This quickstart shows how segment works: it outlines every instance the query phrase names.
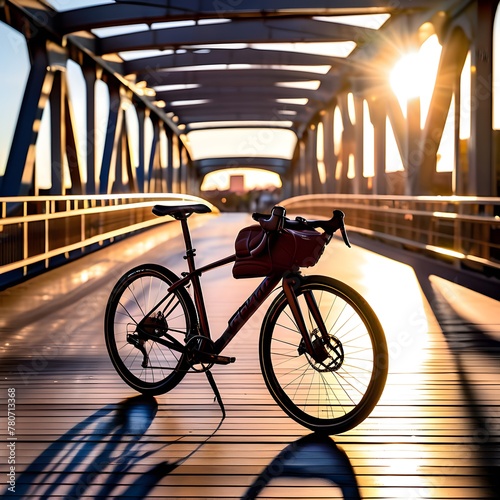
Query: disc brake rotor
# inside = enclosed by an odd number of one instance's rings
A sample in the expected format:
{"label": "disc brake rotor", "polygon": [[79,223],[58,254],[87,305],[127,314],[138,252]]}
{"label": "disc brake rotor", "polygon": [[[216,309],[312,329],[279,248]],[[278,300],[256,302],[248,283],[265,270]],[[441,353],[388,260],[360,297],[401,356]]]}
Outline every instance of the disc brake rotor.
{"label": "disc brake rotor", "polygon": [[313,332],[311,338],[315,353],[319,354],[321,352],[320,356],[316,355],[315,357],[310,356],[304,349],[302,349],[310,365],[318,372],[335,372],[339,370],[343,363],[344,359],[344,350],[341,342],[337,337],[330,335],[326,341],[320,336]]}

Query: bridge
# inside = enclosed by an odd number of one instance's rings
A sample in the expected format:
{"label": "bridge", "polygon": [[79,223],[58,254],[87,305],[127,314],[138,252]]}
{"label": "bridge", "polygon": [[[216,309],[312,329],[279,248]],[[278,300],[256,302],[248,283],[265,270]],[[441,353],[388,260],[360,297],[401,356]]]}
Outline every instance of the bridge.
{"label": "bridge", "polygon": [[[258,1],[6,0],[0,3],[0,52],[3,63],[0,100],[3,112],[0,146],[0,341],[3,439],[7,444],[0,455],[1,493],[6,498],[255,498],[359,498],[498,498],[498,375],[500,240],[498,71],[500,54],[496,1],[477,0],[319,1]],[[389,343],[390,369],[386,390],[372,415],[356,429],[335,437],[313,436],[282,414],[267,391],[258,366],[258,334],[262,317],[257,315],[229,348],[237,363],[212,369],[227,409],[225,421],[204,376],[189,376],[171,393],[151,399],[135,395],[114,372],[104,346],[102,319],[107,298],[117,277],[138,262],[152,261],[185,272],[179,225],[154,216],[150,209],[157,203],[206,203],[214,213],[191,218],[199,265],[230,255],[237,231],[251,222],[248,203],[237,213],[206,187],[210,181],[253,172],[254,179],[274,175],[273,197],[292,214],[329,217],[333,208],[343,209],[354,248],[348,250],[335,237],[313,272],[337,277],[361,292],[379,315]],[[212,329],[216,333],[255,287],[254,280],[232,280],[229,267],[202,277]],[[254,207],[267,211],[271,206],[256,195],[249,197]],[[8,413],[8,399],[15,399],[15,421]]]}

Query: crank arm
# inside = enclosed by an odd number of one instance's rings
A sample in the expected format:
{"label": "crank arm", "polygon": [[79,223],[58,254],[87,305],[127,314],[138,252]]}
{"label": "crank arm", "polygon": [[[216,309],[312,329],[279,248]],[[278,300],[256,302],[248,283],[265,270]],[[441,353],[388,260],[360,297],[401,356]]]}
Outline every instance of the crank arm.
{"label": "crank arm", "polygon": [[204,352],[196,349],[191,352],[196,356],[196,361],[203,363],[217,364],[226,365],[232,363],[236,361],[235,357],[224,356],[212,353]]}

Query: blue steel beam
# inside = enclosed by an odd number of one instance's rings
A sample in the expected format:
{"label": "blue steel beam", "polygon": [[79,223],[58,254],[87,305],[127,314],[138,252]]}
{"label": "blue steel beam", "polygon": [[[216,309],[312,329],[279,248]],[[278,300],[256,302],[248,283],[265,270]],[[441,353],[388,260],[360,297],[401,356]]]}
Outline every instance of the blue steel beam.
{"label": "blue steel beam", "polygon": [[96,153],[96,120],[95,116],[96,102],[95,86],[96,82],[96,69],[94,65],[89,62],[82,67],[86,89],[86,140],[87,149],[86,153],[87,177],[84,192],[88,194],[96,192]]}
{"label": "blue steel beam", "polygon": [[106,129],[105,142],[102,159],[99,181],[99,194],[108,194],[111,192],[110,175],[112,164],[116,162],[117,141],[119,131],[121,127],[121,117],[122,111],[120,105],[120,94],[118,86],[112,80],[108,82],[110,97],[110,102],[108,120]]}
{"label": "blue steel beam", "polygon": [[65,135],[65,106],[64,75],[58,70],[54,75],[54,79],[50,96],[51,126],[51,132],[50,136],[51,142],[51,181],[50,194],[57,195],[64,195],[64,175],[65,171],[64,166],[65,148],[66,144]]}
{"label": "blue steel beam", "polygon": [[4,175],[1,179],[0,196],[12,196],[32,194],[35,156],[35,147],[43,111],[52,87],[53,79],[53,73],[46,70],[49,63],[47,53],[45,49],[45,44],[37,44],[32,46],[32,63],[23,98]]}
{"label": "blue steel beam", "polygon": [[70,110],[70,104],[67,98],[64,102],[65,106],[65,132],[66,146],[65,148],[71,182],[71,194],[79,195],[84,193],[84,191],[79,162],[79,157],[77,148],[74,119]]}

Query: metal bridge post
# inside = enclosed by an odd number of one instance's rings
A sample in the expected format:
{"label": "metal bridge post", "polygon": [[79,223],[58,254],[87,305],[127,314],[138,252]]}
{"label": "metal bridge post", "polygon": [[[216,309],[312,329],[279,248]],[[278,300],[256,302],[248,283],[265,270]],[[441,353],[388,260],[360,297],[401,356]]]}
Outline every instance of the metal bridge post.
{"label": "metal bridge post", "polygon": [[87,176],[86,183],[83,190],[84,194],[96,194],[98,191],[96,176],[96,122],[95,115],[96,97],[95,93],[96,77],[96,67],[88,62],[82,67],[86,88],[86,144],[87,148],[86,155],[86,170]]}
{"label": "metal bridge post", "polygon": [[51,183],[50,194],[55,195],[61,195],[65,194],[64,190],[65,182],[64,176],[65,174],[64,162],[66,154],[65,145],[66,147],[65,118],[65,87],[63,75],[61,71],[55,71],[52,89],[50,96],[51,126]]}
{"label": "metal bridge post", "polygon": [[136,110],[138,118],[138,158],[137,173],[137,186],[138,192],[149,192],[148,187],[149,187],[145,181],[145,121],[148,114],[146,110],[142,107],[136,105]]}
{"label": "metal bridge post", "polygon": [[167,192],[172,193],[173,191],[173,141],[172,139],[173,133],[170,128],[166,127],[166,144],[167,150],[166,159],[167,163],[166,167],[167,169],[166,173],[167,187]]}
{"label": "metal bridge post", "polygon": [[330,193],[334,192],[335,184],[335,176],[336,158],[335,156],[333,139],[334,135],[334,124],[333,120],[334,112],[334,107],[328,107],[323,115],[322,120],[324,133],[323,134],[324,142],[323,146],[325,171],[325,183],[324,190],[326,193]]}
{"label": "metal bridge post", "polygon": [[116,165],[118,132],[121,128],[121,103],[119,87],[111,78],[106,82],[109,89],[110,99],[108,120],[106,128],[106,132],[104,148],[99,179],[99,190],[100,194],[107,194],[111,193],[111,182],[110,177],[112,164]]}
{"label": "metal bridge post", "polygon": [[385,168],[386,166],[386,116],[385,107],[379,98],[373,98],[368,101],[370,112],[370,117],[374,130],[374,174],[372,186],[372,194],[379,195],[383,195],[387,194],[387,184]]}
{"label": "metal bridge post", "polygon": [[311,181],[310,192],[315,194],[319,194],[323,193],[323,185],[320,178],[318,167],[318,163],[319,159],[317,154],[318,142],[318,131],[319,125],[317,121],[310,129],[308,136],[308,141],[309,145],[308,149],[309,153],[309,159],[308,163],[311,174]]}
{"label": "metal bridge post", "polygon": [[[418,191],[410,194],[439,194],[433,192],[434,179],[436,170],[437,154],[450,107],[457,77],[461,73],[469,48],[469,41],[461,28],[454,27],[448,36],[443,46],[434,89],[425,125],[418,147],[415,151],[419,165],[419,178]],[[483,130],[484,137],[481,137],[481,141],[486,141],[491,135],[491,120],[487,135]]]}
{"label": "metal bridge post", "polygon": [[354,168],[353,191],[354,194],[361,194],[366,192],[365,185],[365,181],[363,169],[364,163],[364,123],[363,100],[361,96],[354,94],[354,104],[356,121],[354,127]]}
{"label": "metal bridge post", "polygon": [[471,72],[471,130],[469,164],[469,186],[467,194],[478,196],[497,196],[497,189],[495,175],[495,166],[493,162],[493,125],[492,121],[493,91],[493,28],[498,1],[478,0],[474,5],[473,24],[476,29],[473,39],[473,50],[471,50],[471,67],[475,67],[475,71]]}
{"label": "metal bridge post", "polygon": [[35,146],[43,111],[52,87],[53,73],[46,70],[49,64],[45,41],[37,40],[37,43],[28,44],[30,51],[32,63],[23,98],[5,170],[0,188],[0,196],[12,196],[32,194],[35,163]]}

